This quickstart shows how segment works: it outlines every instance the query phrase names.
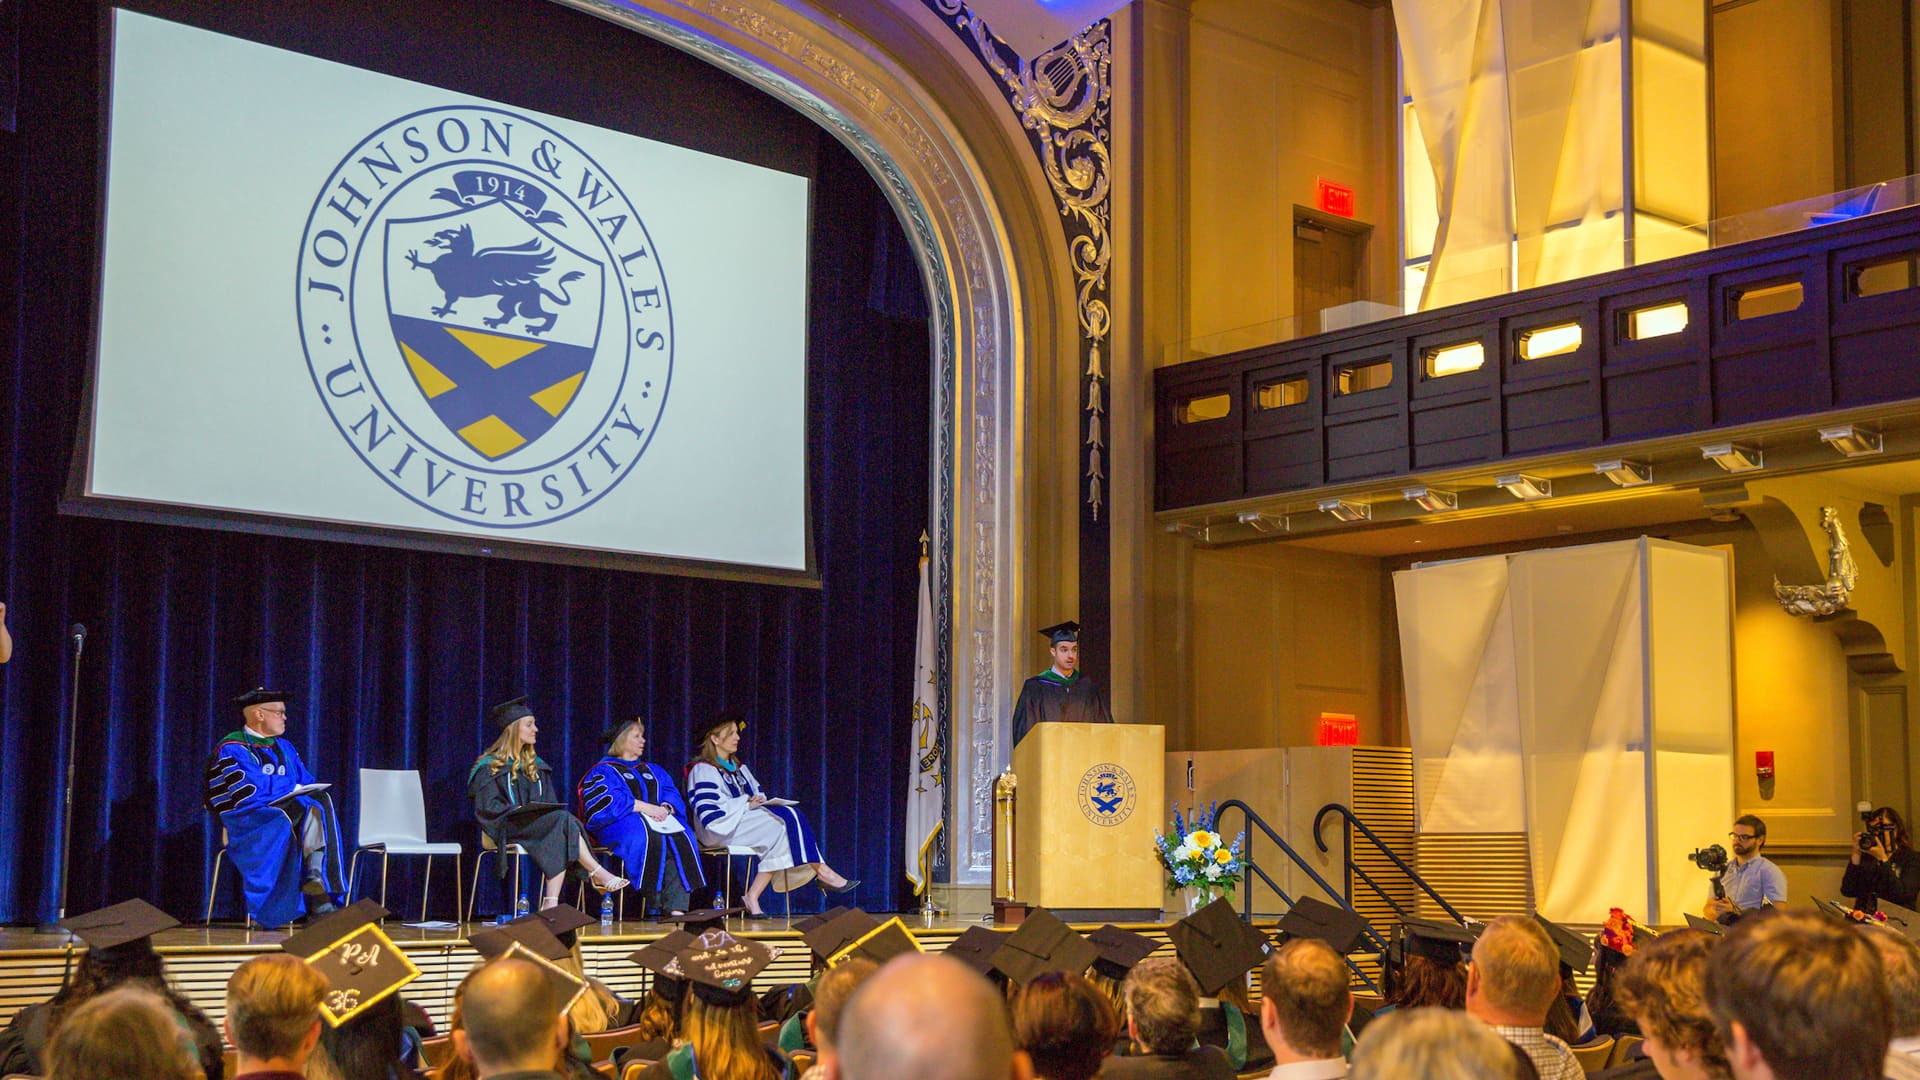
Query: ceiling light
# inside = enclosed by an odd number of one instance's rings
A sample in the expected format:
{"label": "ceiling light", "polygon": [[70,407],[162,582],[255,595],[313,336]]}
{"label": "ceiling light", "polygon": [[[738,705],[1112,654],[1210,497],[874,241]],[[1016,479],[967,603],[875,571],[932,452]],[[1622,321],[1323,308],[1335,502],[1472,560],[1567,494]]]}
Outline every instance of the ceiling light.
{"label": "ceiling light", "polygon": [[1458,509],[1458,501],[1456,493],[1450,491],[1436,490],[1423,485],[1407,487],[1403,489],[1403,496],[1406,500],[1414,503],[1424,511],[1433,512]]}
{"label": "ceiling light", "polygon": [[1496,486],[1504,490],[1516,498],[1524,500],[1537,500],[1551,497],[1552,489],[1550,480],[1525,474],[1510,474],[1497,477],[1494,482]]}
{"label": "ceiling light", "polygon": [[1606,477],[1618,486],[1624,488],[1640,486],[1651,483],[1652,477],[1650,464],[1622,459],[1614,459],[1594,463],[1595,473]]}
{"label": "ceiling light", "polygon": [[1337,498],[1321,499],[1317,505],[1319,510],[1329,514],[1339,521],[1349,523],[1357,521],[1370,520],[1372,516],[1370,504],[1351,502]]}
{"label": "ceiling light", "polygon": [[1736,473],[1758,470],[1764,467],[1764,455],[1762,450],[1747,445],[1732,443],[1720,443],[1701,446],[1702,457],[1714,462],[1727,472]]}
{"label": "ceiling light", "polygon": [[1242,524],[1250,526],[1262,534],[1285,533],[1290,531],[1290,522],[1286,515],[1271,515],[1256,511],[1247,511],[1238,514],[1238,521]]}
{"label": "ceiling light", "polygon": [[1860,425],[1846,424],[1819,429],[1819,438],[1841,454],[1850,458],[1875,455],[1883,452],[1884,447],[1883,438],[1876,429]]}

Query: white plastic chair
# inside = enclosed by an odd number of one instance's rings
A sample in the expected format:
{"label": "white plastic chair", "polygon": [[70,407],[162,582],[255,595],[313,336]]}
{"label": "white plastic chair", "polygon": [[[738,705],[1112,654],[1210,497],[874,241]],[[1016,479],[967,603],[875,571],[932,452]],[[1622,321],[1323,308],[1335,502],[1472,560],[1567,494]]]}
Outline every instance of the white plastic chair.
{"label": "white plastic chair", "polygon": [[386,906],[389,857],[393,855],[422,856],[427,860],[423,889],[420,920],[426,920],[433,856],[449,856],[454,859],[456,875],[456,909],[463,883],[461,865],[463,846],[457,842],[432,842],[427,839],[423,789],[418,770],[386,770],[361,768],[359,772],[360,786],[359,847],[355,850],[349,869],[348,895],[352,900],[361,854],[376,850],[382,858],[380,904]]}

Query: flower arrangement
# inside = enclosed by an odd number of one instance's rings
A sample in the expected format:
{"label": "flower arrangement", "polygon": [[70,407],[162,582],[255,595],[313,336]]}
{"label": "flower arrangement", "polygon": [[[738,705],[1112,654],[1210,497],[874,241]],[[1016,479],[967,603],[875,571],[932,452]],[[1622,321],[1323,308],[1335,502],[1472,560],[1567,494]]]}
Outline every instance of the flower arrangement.
{"label": "flower arrangement", "polygon": [[1178,803],[1173,804],[1174,814],[1170,832],[1155,831],[1155,845],[1162,865],[1167,873],[1169,890],[1195,889],[1204,904],[1214,895],[1229,896],[1245,871],[1241,856],[1245,836],[1244,831],[1228,842],[1215,828],[1217,802],[1193,809],[1191,816],[1183,816]]}

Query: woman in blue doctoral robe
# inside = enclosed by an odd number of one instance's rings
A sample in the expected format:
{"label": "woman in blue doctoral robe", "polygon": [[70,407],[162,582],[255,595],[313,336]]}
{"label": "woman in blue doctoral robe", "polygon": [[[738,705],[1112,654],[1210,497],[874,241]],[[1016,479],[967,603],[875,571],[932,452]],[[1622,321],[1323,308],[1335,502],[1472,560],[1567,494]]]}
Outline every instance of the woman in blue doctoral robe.
{"label": "woman in blue doctoral robe", "polygon": [[614,724],[602,738],[607,753],[581,778],[576,793],[579,816],[596,840],[621,858],[625,873],[645,895],[658,895],[661,906],[674,916],[692,908],[691,893],[706,886],[684,799],[665,768],[640,759],[645,747],[645,730],[638,719]]}
{"label": "woman in blue doctoral robe", "polygon": [[305,914],[324,914],[345,901],[345,876],[340,866],[338,820],[326,790],[295,794],[296,789],[317,783],[291,742],[285,739],[287,694],[257,689],[236,699],[246,724],[224,738],[208,762],[205,775],[205,806],[217,816],[227,833],[227,854],[241,876],[248,914],[265,927],[280,927]]}

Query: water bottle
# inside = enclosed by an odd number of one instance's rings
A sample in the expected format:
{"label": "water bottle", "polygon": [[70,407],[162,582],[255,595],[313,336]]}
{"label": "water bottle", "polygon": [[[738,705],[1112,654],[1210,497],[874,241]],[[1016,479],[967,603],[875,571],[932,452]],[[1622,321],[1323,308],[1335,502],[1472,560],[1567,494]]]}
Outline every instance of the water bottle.
{"label": "water bottle", "polygon": [[528,897],[523,893],[516,898],[515,915],[516,918],[522,918],[528,915],[530,911],[530,907]]}
{"label": "water bottle", "polygon": [[603,892],[600,903],[600,924],[602,932],[611,932],[613,926],[615,909],[613,897],[611,892]]}

